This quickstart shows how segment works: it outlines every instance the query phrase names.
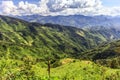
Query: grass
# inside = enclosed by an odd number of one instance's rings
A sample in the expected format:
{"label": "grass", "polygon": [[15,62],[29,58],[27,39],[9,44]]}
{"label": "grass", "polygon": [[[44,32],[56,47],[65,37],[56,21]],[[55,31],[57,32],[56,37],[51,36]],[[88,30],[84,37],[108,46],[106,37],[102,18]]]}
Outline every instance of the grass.
{"label": "grass", "polygon": [[118,70],[108,68],[101,66],[98,65],[90,61],[83,61],[75,60],[75,61],[71,63],[71,62],[56,68],[52,69],[52,73],[51,75],[55,77],[57,76],[59,79],[60,80],[64,79],[65,78],[69,80],[102,80],[112,75],[112,74],[116,74],[117,70],[119,72],[119,77],[118,77],[114,80],[117,80],[120,76],[120,70]]}
{"label": "grass", "polygon": [[[62,63],[61,66],[55,68],[51,68],[51,80],[119,80],[120,78],[120,70],[118,69],[113,69],[101,66],[94,63],[90,61],[82,60],[83,61],[74,59],[66,58],[68,59],[64,59],[60,60],[61,64],[62,62],[67,62],[63,64]],[[0,65],[4,65],[2,63],[5,63],[6,65],[3,69],[0,75],[2,78],[2,80],[7,80],[6,77],[10,75],[11,74],[15,75],[13,76],[15,77],[10,76],[8,80],[45,80],[49,80],[47,70],[48,69],[44,66],[43,68],[43,64],[39,63],[26,65],[25,63],[24,65],[24,62],[12,60],[5,60],[2,62],[0,60],[1,64]],[[16,65],[17,64],[19,65]]]}

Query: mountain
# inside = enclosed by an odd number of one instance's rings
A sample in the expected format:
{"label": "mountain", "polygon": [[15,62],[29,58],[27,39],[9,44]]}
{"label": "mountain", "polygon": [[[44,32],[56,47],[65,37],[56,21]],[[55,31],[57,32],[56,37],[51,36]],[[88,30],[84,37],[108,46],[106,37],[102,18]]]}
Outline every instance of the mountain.
{"label": "mountain", "polygon": [[[104,41],[104,37],[103,40],[101,37],[92,35],[88,32],[81,29],[71,27],[67,26],[56,25],[48,24],[47,24],[31,23],[14,18],[8,17],[0,16],[0,30],[1,34],[0,36],[0,40],[2,44],[1,46],[1,50],[3,50],[8,51],[5,49],[10,49],[12,55],[17,55],[15,56],[20,57],[20,54],[15,54],[16,53],[21,53],[23,56],[22,52],[26,51],[25,52],[26,54],[28,53],[32,55],[37,55],[41,56],[44,54],[46,49],[50,50],[53,55],[58,57],[72,55],[70,56],[75,56],[81,52],[82,52],[95,46],[101,42],[103,42]],[[106,39],[105,39],[106,42],[108,40]]]}
{"label": "mountain", "polygon": [[94,61],[98,64],[104,65],[108,67],[116,68],[120,68],[120,40],[116,41],[114,41],[110,43],[106,43],[102,44],[94,49],[90,50],[91,51],[84,52],[81,54],[81,58],[82,58]]}
{"label": "mountain", "polygon": [[24,20],[25,20],[29,22],[36,22],[45,24],[48,23],[63,25],[69,26],[73,26],[75,27],[84,29],[84,30],[93,33],[91,32],[98,34],[96,33],[100,34],[99,33],[103,35],[103,36],[107,38],[112,38],[110,39],[106,39],[108,40],[115,39],[119,39],[120,37],[120,27],[119,29],[120,25],[119,27],[120,23],[119,22],[120,18],[119,16],[114,17],[101,15],[102,16],[91,16],[77,15],[61,16],[47,16],[33,15],[29,15],[27,16],[18,16],[16,17]]}
{"label": "mountain", "polygon": [[72,15],[64,16],[60,15],[56,16],[48,16],[34,15],[29,15],[27,16],[15,16],[18,18],[31,22],[36,22],[45,24],[46,23],[50,23],[57,24],[61,25],[72,26],[80,28],[91,27],[96,27],[100,26],[99,27],[101,26],[109,28],[115,28],[119,29],[120,26],[118,25],[120,25],[119,20],[120,22],[120,17],[114,17],[101,15],[99,16],[91,16],[77,15]]}
{"label": "mountain", "polygon": [[120,38],[120,33],[119,29],[106,27],[100,26],[102,27],[96,27],[84,28],[83,30],[87,31],[94,34],[99,34],[103,35],[106,39],[109,38],[108,41],[115,40],[119,40]]}
{"label": "mountain", "polygon": [[[7,47],[2,49],[5,49],[11,45],[13,46],[16,45],[15,49],[21,46],[20,51],[25,49],[26,50],[32,54],[30,55],[39,55],[43,56],[39,53],[41,53],[46,49],[50,50],[52,53],[53,54],[60,57],[66,56],[73,56],[75,57],[80,54],[80,53],[92,48],[93,48],[100,44],[104,42],[116,40],[120,38],[120,32],[115,29],[110,28],[110,29],[102,27],[99,30],[99,27],[95,29],[96,28],[90,29],[82,29],[76,28],[74,27],[51,24],[46,24],[32,23],[28,22],[18,19],[10,17],[4,16],[0,16],[0,42],[4,45],[2,46]],[[14,48],[10,48],[12,52]],[[23,46],[28,48],[22,48]],[[11,53],[14,54],[14,53],[15,52]],[[19,52],[18,50],[17,53]],[[59,54],[61,55],[58,55]]]}
{"label": "mountain", "polygon": [[[107,44],[106,42],[109,41],[107,40],[112,41],[118,39],[114,36],[117,36],[117,34],[113,34],[114,29],[109,30],[106,32],[105,30],[102,34],[101,31],[96,31],[88,29],[83,30],[83,29],[67,26],[58,25],[52,24],[43,24],[32,22],[32,23],[18,19],[10,17],[4,16],[0,16],[0,68],[0,78],[1,80],[5,80],[9,79],[16,80],[22,79],[27,80],[29,79],[34,80],[50,80],[48,79],[57,80],[61,80],[72,79],[79,80],[81,77],[81,80],[88,79],[110,79],[115,80],[119,79],[120,75],[120,73],[119,66],[117,66],[118,69],[113,69],[98,65],[93,62],[91,62],[88,58],[92,59],[96,61],[100,59],[102,58],[100,56],[100,58],[96,55],[102,55],[97,52],[95,53],[91,53],[92,49],[94,51],[98,45]],[[109,56],[111,59],[119,57],[119,53],[118,55]],[[102,47],[100,47],[100,51],[108,49],[109,48],[105,48],[106,45]],[[111,33],[115,38],[110,38]],[[103,57],[105,60],[109,58],[107,57]],[[100,60],[99,63],[103,61],[101,60]],[[116,48],[119,52],[119,47],[118,49]],[[112,68],[116,68],[117,67],[112,67]],[[82,58],[82,60],[78,59]],[[101,64],[104,65],[106,64]]]}
{"label": "mountain", "polygon": [[[21,20],[14,18],[2,16],[0,16],[0,35],[0,39],[1,43],[5,43],[4,46],[8,45],[8,46],[12,45],[14,46],[15,44],[17,49],[17,45],[20,46],[28,47],[29,48],[28,52],[29,52],[33,55],[38,54],[36,55],[41,55],[42,51],[44,51],[44,48],[51,49],[49,50],[53,52],[53,54],[60,57],[58,54],[62,54],[65,56],[66,55],[74,56],[74,57],[80,54],[80,52],[82,52],[92,48],[103,42],[115,40],[119,38],[120,38],[119,33],[120,32],[113,30],[115,29],[111,29],[106,32],[106,29],[103,33],[103,30],[99,31],[85,30],[73,27],[67,26],[55,25],[51,24],[47,24],[31,23]],[[27,48],[20,48],[20,50],[25,49]],[[54,53],[59,53],[57,54]],[[12,49],[11,51],[13,51]],[[13,53],[14,55],[14,52]]]}
{"label": "mountain", "polygon": [[10,44],[14,44],[23,45],[31,47],[33,46],[41,48],[46,46],[51,49],[56,50],[61,50],[63,51],[60,52],[65,53],[68,51],[68,54],[70,50],[62,50],[64,49],[69,48],[73,50],[71,51],[70,52],[71,53],[73,53],[82,52],[88,49],[90,49],[94,47],[103,42],[111,41],[116,40],[118,40],[120,37],[120,31],[113,28],[107,28],[100,26],[102,27],[96,27],[86,28],[82,29],[69,26],[66,26],[54,24],[47,23],[49,24],[43,24],[32,22],[31,23],[26,21],[15,18],[4,16],[0,16],[0,41],[3,42]]}

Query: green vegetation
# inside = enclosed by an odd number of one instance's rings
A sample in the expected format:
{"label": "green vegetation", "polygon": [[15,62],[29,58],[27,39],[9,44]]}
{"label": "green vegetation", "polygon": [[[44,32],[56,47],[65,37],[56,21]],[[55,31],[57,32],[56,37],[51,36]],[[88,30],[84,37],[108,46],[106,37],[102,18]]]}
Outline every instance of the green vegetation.
{"label": "green vegetation", "polygon": [[[120,63],[119,52],[120,41],[115,42],[101,45],[98,47],[96,46],[104,42],[111,38],[107,37],[104,37],[105,34],[97,33],[97,34],[86,30],[86,31],[77,28],[66,26],[47,24],[29,23],[18,19],[2,16],[0,16],[0,80],[50,80],[48,79],[55,80],[119,80],[120,74],[120,65],[117,65]],[[113,50],[115,55],[110,55]],[[111,64],[110,69],[108,64]],[[114,61],[112,62],[112,64],[110,60]],[[105,65],[104,67],[100,65]],[[96,62],[97,64],[93,63]],[[91,61],[93,60],[94,62]],[[116,68],[114,69],[111,68]]]}
{"label": "green vegetation", "polygon": [[[90,61],[81,61],[77,60],[67,61],[65,61],[69,59],[65,59],[60,61],[60,66],[55,68],[51,68],[51,80],[119,80],[120,75],[120,71],[116,69],[112,69],[104,67],[97,65],[94,63]],[[9,60],[1,59],[0,61],[0,65],[1,69],[0,70],[1,74],[0,72],[0,79],[3,80],[49,80],[49,78],[47,70],[47,65],[46,65],[41,62],[34,63],[33,59],[30,58],[32,57],[25,57],[23,61],[14,60],[8,59]],[[62,64],[63,63],[65,64]]]}
{"label": "green vegetation", "polygon": [[[10,46],[11,55],[12,54],[16,53],[15,52],[23,54],[22,52],[24,52],[27,54],[28,53],[32,55],[42,56],[45,53],[43,52],[45,48],[49,49],[52,53],[53,54],[60,57],[77,57],[80,53],[92,48],[93,48],[99,44],[108,40],[110,40],[109,37],[103,37],[107,34],[106,33],[102,34],[99,32],[99,34],[95,32],[95,33],[89,31],[84,31],[84,30],[72,27],[66,26],[57,25],[47,24],[44,25],[36,23],[30,23],[17,19],[8,17],[0,16],[0,43],[2,43],[1,49],[3,46],[7,48]],[[19,50],[19,51],[14,51],[11,49],[17,50],[13,48],[18,48]]]}
{"label": "green vegetation", "polygon": [[113,68],[119,68],[120,70],[120,40],[119,40],[117,41],[116,41],[109,43],[102,44],[96,48],[85,52],[81,53],[80,58],[94,61],[95,62],[102,65]]}

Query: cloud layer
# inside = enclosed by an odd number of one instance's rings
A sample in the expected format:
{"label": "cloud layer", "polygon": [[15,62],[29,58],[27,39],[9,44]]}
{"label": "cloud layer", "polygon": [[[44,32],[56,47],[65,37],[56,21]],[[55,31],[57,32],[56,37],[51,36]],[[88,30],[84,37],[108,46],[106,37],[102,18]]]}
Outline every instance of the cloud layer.
{"label": "cloud layer", "polygon": [[41,0],[37,3],[39,4],[34,4],[26,2],[21,1],[17,4],[19,5],[14,5],[14,2],[11,0],[5,0],[7,1],[2,1],[0,5],[0,14],[9,15],[30,15],[34,14],[45,15],[54,15],[52,16],[59,15],[73,15],[77,14],[84,15],[110,15],[114,16],[116,15],[120,15],[120,7],[111,7],[113,8],[105,7],[103,6],[101,0]]}

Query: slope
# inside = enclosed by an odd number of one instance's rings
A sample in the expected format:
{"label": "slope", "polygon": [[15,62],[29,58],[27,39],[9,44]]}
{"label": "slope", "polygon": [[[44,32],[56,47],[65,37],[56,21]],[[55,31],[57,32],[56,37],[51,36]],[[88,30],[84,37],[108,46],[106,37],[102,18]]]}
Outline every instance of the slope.
{"label": "slope", "polygon": [[[48,80],[47,67],[47,63],[49,60],[52,68],[51,71],[51,76],[52,80],[59,80],[63,79],[64,80],[73,78],[73,79],[77,80],[81,77],[81,80],[88,79],[108,79],[119,80],[120,72],[119,74],[119,69],[112,69],[104,67],[97,65],[90,61],[80,61],[76,60],[76,59],[69,63],[61,64],[61,60],[65,62],[66,61],[61,59],[63,58],[70,57],[75,58],[79,58],[79,56],[82,52],[87,51],[92,48],[96,47],[97,45],[110,39],[109,37],[104,37],[103,34],[99,33],[95,33],[72,27],[66,26],[57,25],[49,24],[45,24],[31,23],[21,20],[14,18],[4,16],[0,16],[0,67],[0,79],[3,80],[11,79],[13,80],[17,80],[21,79],[26,80],[32,79],[30,80]],[[87,64],[89,66],[86,66],[86,62]],[[100,75],[106,75],[104,76],[100,77],[102,76]]]}
{"label": "slope", "polygon": [[116,41],[109,43],[102,44],[96,48],[88,51],[87,52],[83,52],[81,55],[81,58],[92,60],[99,64],[100,64],[113,68],[120,68],[120,40]]}
{"label": "slope", "polygon": [[[13,80],[30,80],[28,79],[33,80],[50,80],[48,79],[55,80],[89,80],[87,79],[92,80],[119,80],[120,78],[120,70],[116,69],[112,69],[98,65],[97,65],[94,63],[90,61],[83,61],[75,60],[75,59],[71,62],[67,63],[55,68],[51,68],[51,77],[49,78],[48,76],[47,67],[43,67],[43,64],[39,63],[41,62],[33,63],[31,59],[27,60],[30,62],[24,61],[20,61],[14,60],[8,59],[10,60],[1,60],[0,63],[0,67],[1,67],[0,71],[1,71],[0,75],[0,79],[3,80],[8,80],[6,79]],[[60,61],[65,61],[66,59],[62,60]]]}
{"label": "slope", "polygon": [[[15,53],[21,53],[22,55],[22,51],[25,53],[28,53],[32,55],[37,55],[42,56],[44,52],[45,53],[46,49],[52,52],[49,52],[55,55],[60,57],[69,56],[74,56],[74,57],[80,54],[80,52],[82,52],[92,48],[96,46],[101,43],[106,41],[109,40],[109,37],[104,37],[104,35],[100,34],[95,34],[88,31],[84,31],[84,30],[72,27],[67,26],[55,25],[51,24],[47,24],[31,23],[14,18],[2,16],[0,16],[0,35],[1,49],[1,53],[2,51],[6,51],[8,50],[5,50],[9,48],[12,54],[16,55]],[[16,54],[18,55],[20,54]],[[25,49],[25,52],[24,51]]]}

